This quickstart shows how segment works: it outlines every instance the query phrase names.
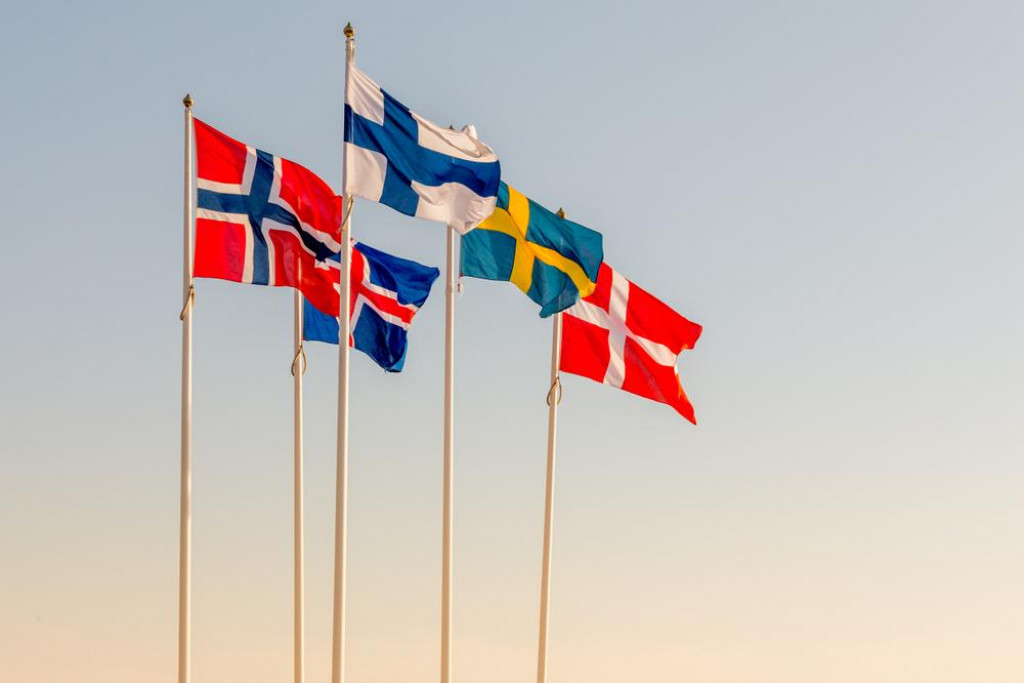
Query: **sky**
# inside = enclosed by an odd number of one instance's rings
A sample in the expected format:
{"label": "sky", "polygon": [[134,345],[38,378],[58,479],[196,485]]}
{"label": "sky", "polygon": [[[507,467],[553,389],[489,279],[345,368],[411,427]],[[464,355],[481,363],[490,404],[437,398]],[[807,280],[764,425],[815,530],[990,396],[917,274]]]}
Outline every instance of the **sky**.
{"label": "sky", "polygon": [[[1024,632],[1024,441],[1023,194],[1024,6],[1017,2],[564,2],[480,3],[60,2],[44,1],[6,6],[0,32],[3,150],[0,166],[7,254],[0,282],[0,667],[5,679],[37,683],[145,683],[174,680],[176,670],[183,95],[192,93],[197,116],[240,140],[300,162],[338,188],[341,174],[343,25],[355,24],[358,65],[411,109],[441,124],[472,124],[501,158],[503,178],[533,199],[603,233],[607,262],[705,329],[679,368],[700,424],[694,428],[668,408],[577,377],[566,377],[559,419],[549,680],[739,683],[944,683],[1021,681]],[[203,280],[195,286],[193,682],[279,682],[292,676],[291,291]],[[512,285],[467,279],[456,312],[454,681],[529,681],[535,670],[551,323]],[[362,355],[352,356],[348,673],[351,683],[438,680],[440,619],[443,297],[438,288],[415,320],[405,372],[387,376]],[[307,681],[329,679],[337,351],[311,344],[306,382]],[[445,228],[361,201],[353,215],[353,236],[390,253],[442,267]]]}

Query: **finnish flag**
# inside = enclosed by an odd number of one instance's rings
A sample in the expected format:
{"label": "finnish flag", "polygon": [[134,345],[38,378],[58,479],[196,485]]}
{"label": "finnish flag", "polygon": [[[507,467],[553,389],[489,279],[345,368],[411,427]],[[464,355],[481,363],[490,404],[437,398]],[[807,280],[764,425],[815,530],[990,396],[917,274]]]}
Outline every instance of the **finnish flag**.
{"label": "finnish flag", "polygon": [[410,111],[354,66],[350,65],[345,104],[345,193],[384,204],[406,215],[443,222],[464,234],[489,217],[495,208],[500,179],[500,167],[497,156],[491,148],[477,139],[473,126],[468,126],[459,131],[437,125]]}

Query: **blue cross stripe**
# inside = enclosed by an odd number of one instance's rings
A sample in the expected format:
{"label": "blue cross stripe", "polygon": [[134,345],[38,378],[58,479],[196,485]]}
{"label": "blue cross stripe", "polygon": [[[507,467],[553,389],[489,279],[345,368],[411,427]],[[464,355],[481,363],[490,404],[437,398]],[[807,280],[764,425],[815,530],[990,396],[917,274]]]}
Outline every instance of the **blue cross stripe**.
{"label": "blue cross stripe", "polygon": [[270,219],[278,223],[294,227],[306,248],[313,252],[318,261],[326,260],[333,255],[332,249],[303,230],[297,216],[283,207],[269,202],[274,173],[274,156],[266,152],[257,150],[257,158],[249,194],[234,194],[198,189],[197,204],[199,208],[226,213],[248,215],[253,245],[252,284],[269,285],[270,264],[269,251],[262,228],[264,219]]}
{"label": "blue cross stripe", "polygon": [[462,184],[481,197],[491,197],[497,194],[500,172],[499,162],[476,162],[453,157],[422,147],[418,143],[418,125],[408,109],[381,89],[384,100],[384,121],[383,126],[354,113],[349,105],[345,104],[345,141],[382,154],[388,161],[380,202],[410,216],[415,216],[419,198],[411,186],[412,182],[434,187],[451,182]]}

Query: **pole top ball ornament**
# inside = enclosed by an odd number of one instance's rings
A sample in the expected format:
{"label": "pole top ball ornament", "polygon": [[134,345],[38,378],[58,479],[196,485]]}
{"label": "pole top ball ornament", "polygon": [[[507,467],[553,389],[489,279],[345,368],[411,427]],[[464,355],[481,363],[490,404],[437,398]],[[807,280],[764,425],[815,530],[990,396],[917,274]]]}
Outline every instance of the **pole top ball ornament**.
{"label": "pole top ball ornament", "polygon": [[183,104],[186,109],[191,109],[193,105],[193,100],[191,94],[186,94],[182,100]]}
{"label": "pole top ball ornament", "polygon": [[353,28],[351,23],[349,21],[345,27],[343,31],[344,34],[347,39],[353,39],[355,34],[354,28]]}

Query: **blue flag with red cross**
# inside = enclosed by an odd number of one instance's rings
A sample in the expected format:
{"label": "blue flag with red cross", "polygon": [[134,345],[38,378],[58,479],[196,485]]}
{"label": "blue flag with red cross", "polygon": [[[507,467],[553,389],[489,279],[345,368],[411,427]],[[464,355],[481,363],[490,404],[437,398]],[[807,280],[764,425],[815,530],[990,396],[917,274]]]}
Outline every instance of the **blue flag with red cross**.
{"label": "blue flag with red cross", "polygon": [[[408,330],[416,313],[428,297],[433,283],[439,275],[439,269],[396,257],[356,241],[352,249],[351,283],[350,294],[351,334],[349,345],[369,356],[387,372],[400,372],[404,365],[408,343]],[[338,318],[323,313],[305,299],[304,304],[303,339],[337,344],[339,335]]]}

